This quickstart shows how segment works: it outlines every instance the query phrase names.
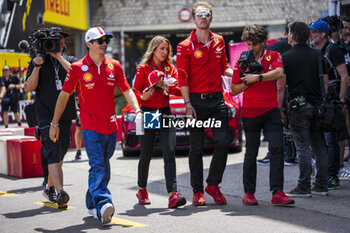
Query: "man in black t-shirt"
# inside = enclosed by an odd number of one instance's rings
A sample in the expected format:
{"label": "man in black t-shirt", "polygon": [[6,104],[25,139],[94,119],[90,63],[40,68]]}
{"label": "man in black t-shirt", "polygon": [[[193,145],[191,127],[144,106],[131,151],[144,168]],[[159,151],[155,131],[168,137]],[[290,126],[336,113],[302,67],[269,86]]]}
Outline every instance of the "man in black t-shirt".
{"label": "man in black t-shirt", "polygon": [[[53,118],[56,102],[61,90],[71,63],[77,61],[76,58],[63,55],[61,51],[56,53],[49,53],[44,57],[39,55],[32,59],[29,65],[27,73],[27,80],[24,85],[26,91],[36,91],[35,101],[36,107],[36,113],[41,140],[43,145],[41,150],[42,154],[42,165],[44,170],[48,166],[48,181],[47,185],[42,194],[51,202],[57,202],[60,208],[65,208],[69,200],[69,196],[63,189],[63,173],[62,169],[63,159],[68,149],[71,142],[71,130],[70,130],[72,119],[76,119],[76,113],[74,101],[74,97],[72,95],[68,102],[66,110],[64,112],[58,125],[51,125],[51,119]],[[50,140],[49,135],[50,126],[59,127],[60,136],[58,141],[55,143]],[[60,42],[60,48],[63,52],[65,39],[68,34],[60,30],[61,37]]]}
{"label": "man in black t-shirt", "polygon": [[[291,49],[282,55],[282,59],[288,87],[289,95],[288,107],[289,121],[299,157],[299,169],[300,173],[297,187],[291,190],[287,195],[291,197],[310,197],[312,193],[316,195],[328,195],[328,160],[326,147],[319,119],[315,116],[316,107],[320,105],[322,100],[321,82],[319,76],[319,65],[323,67],[323,74],[326,74],[326,67],[321,53],[309,47],[306,43],[309,37],[310,33],[308,26],[302,22],[294,22],[289,24],[290,31],[288,37],[288,42],[292,45]],[[316,181],[315,185],[311,190],[311,174],[312,168],[311,159],[315,153],[317,170]],[[319,64],[322,58],[323,63]]]}
{"label": "man in black t-shirt", "polygon": [[2,81],[3,85],[6,89],[5,94],[1,95],[0,96],[2,98],[1,107],[3,113],[3,117],[5,128],[9,127],[8,126],[9,120],[8,114],[9,110],[13,112],[14,112],[16,121],[19,126],[21,125],[20,116],[18,109],[19,93],[19,89],[23,88],[22,87],[22,83],[21,85],[19,78],[16,76],[12,76],[10,67],[6,65],[6,66],[3,67],[3,74]]}
{"label": "man in black t-shirt", "polygon": [[[349,78],[344,58],[344,54],[340,48],[335,44],[331,43],[327,40],[327,36],[329,32],[329,26],[324,20],[318,20],[309,25],[310,31],[310,43],[315,47],[321,50],[325,57],[329,72],[328,96],[345,104],[346,94],[347,94]],[[344,136],[338,134],[334,131],[335,132],[325,132],[326,141],[327,145],[329,162],[329,172],[328,189],[333,189],[339,187],[339,180],[338,176],[339,170],[339,163],[340,154],[338,140],[343,140],[346,138],[339,138],[339,136]],[[346,129],[346,127],[344,127],[344,132]],[[347,134],[345,132],[341,134]]]}

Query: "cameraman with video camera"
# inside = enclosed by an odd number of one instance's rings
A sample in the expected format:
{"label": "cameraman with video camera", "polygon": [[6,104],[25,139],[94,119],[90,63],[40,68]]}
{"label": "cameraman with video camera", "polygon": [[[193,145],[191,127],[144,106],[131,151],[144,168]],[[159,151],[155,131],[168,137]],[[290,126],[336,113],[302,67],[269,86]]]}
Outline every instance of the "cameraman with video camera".
{"label": "cameraman with video camera", "polygon": [[[349,77],[342,49],[336,44],[328,41],[329,27],[328,23],[321,19],[316,21],[309,25],[310,31],[310,37],[309,39],[312,46],[321,50],[325,58],[329,72],[329,78],[327,99],[331,101],[336,107],[344,109],[349,80]],[[325,133],[326,144],[327,144],[329,168],[328,181],[328,189],[332,189],[339,188],[339,180],[338,176],[340,164],[340,148],[338,142],[346,139],[348,133],[345,124],[345,119],[336,123],[344,125],[342,126],[340,131],[332,130]]]}
{"label": "cameraman with video camera", "polygon": [[[74,101],[74,96],[70,97],[69,101],[60,121],[58,125],[51,125],[51,119],[53,118],[56,102],[61,90],[71,63],[77,61],[75,57],[63,55],[62,53],[65,47],[65,38],[69,35],[60,28],[52,28],[48,29],[37,29],[31,36],[31,48],[30,48],[32,59],[29,65],[27,75],[27,80],[24,85],[26,91],[36,91],[35,101],[36,107],[36,113],[38,124],[39,134],[43,145],[41,150],[41,154],[43,170],[47,172],[48,166],[48,182],[42,194],[51,202],[57,202],[60,208],[65,208],[69,198],[68,194],[63,189],[63,173],[62,169],[63,159],[68,149],[71,142],[71,130],[70,130],[72,119],[76,119],[76,113]],[[49,135],[50,126],[59,127],[60,133],[60,139],[55,143],[50,140]]]}
{"label": "cameraman with video camera", "polygon": [[283,190],[283,184],[284,180],[283,173],[284,168],[283,147],[283,132],[281,116],[281,112],[277,98],[276,84],[275,80],[283,78],[283,68],[281,55],[275,51],[266,50],[264,47],[268,36],[268,32],[263,26],[257,25],[252,26],[246,26],[243,31],[241,40],[246,43],[250,53],[244,52],[235,65],[231,88],[234,95],[244,91],[243,99],[242,114],[243,127],[246,138],[246,150],[243,167],[243,181],[245,194],[241,201],[246,205],[257,205],[258,203],[254,195],[256,187],[256,181],[257,169],[256,160],[260,144],[260,140],[261,130],[263,129],[269,145],[269,150],[271,154],[270,165],[270,188],[272,195],[271,203],[279,205],[289,205],[294,204],[294,200],[286,196]]}

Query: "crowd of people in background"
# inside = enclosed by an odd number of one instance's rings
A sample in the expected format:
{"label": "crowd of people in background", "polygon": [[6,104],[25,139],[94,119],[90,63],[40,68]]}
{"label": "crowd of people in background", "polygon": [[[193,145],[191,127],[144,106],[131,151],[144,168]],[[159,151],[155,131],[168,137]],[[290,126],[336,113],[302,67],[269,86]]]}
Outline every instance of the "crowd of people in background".
{"label": "crowd of people in background", "polygon": [[[105,56],[112,35],[97,27],[90,28],[84,36],[88,54],[80,60],[63,54],[65,38],[69,35],[61,30],[61,52],[48,53],[46,57],[36,56],[30,61],[25,84],[21,70],[11,72],[10,66],[3,66],[3,76],[0,80],[0,99],[5,127],[8,127],[8,111],[15,112],[17,124],[21,125],[18,112],[18,101],[25,98],[24,92],[35,92],[36,111],[40,138],[43,144],[41,152],[45,179],[43,195],[51,202],[57,203],[60,208],[66,208],[70,195],[64,190],[62,164],[71,140],[71,120],[76,120],[77,129],[75,137],[77,148],[75,160],[81,159],[81,142],[83,137],[89,162],[89,183],[86,195],[86,205],[88,212],[104,224],[110,222],[115,210],[108,186],[111,171],[109,161],[115,150],[117,129],[116,116],[127,103],[134,109],[138,119],[142,118],[145,111],[159,111],[161,115],[171,115],[169,95],[183,96],[187,117],[203,121],[212,118],[221,120],[221,127],[213,130],[213,137],[216,145],[204,188],[203,181],[203,158],[204,129],[197,127],[190,128],[190,138],[189,165],[191,184],[193,190],[192,203],[195,207],[206,205],[204,191],[211,196],[216,204],[224,206],[227,202],[219,187],[226,167],[228,151],[228,111],[222,95],[222,75],[232,77],[231,91],[235,95],[243,92],[242,121],[246,140],[242,178],[244,190],[242,201],[244,205],[259,205],[255,197],[257,172],[257,162],[270,165],[270,179],[271,204],[289,206],[294,204],[292,197],[310,197],[314,195],[328,195],[328,190],[339,188],[341,179],[350,180],[350,170],[344,167],[344,162],[349,161],[349,156],[344,158],[346,143],[349,139],[350,98],[349,83],[350,59],[350,19],[344,17],[338,18],[335,25],[330,18],[320,19],[308,25],[303,22],[291,22],[286,24],[284,38],[267,47],[268,32],[262,25],[249,25],[244,28],[241,39],[246,43],[258,72],[246,72],[239,61],[230,66],[227,61],[224,38],[209,30],[213,17],[212,6],[206,2],[198,2],[192,6],[192,16],[195,27],[188,38],[178,44],[176,51],[176,68],[173,64],[170,40],[160,35],[152,39],[142,59],[137,62],[137,71],[131,88],[118,61]],[[138,166],[137,200],[140,205],[150,205],[147,189],[147,181],[155,134],[160,133],[164,163],[166,190],[169,195],[169,208],[175,208],[186,204],[186,200],[177,190],[175,148],[175,129],[162,127],[158,130],[146,129],[144,135],[140,135],[141,154]],[[323,130],[321,117],[316,114],[326,99],[336,103],[344,116],[344,127],[340,130]],[[299,175],[296,188],[284,193],[284,165],[299,165]],[[265,158],[257,161],[262,132],[268,144],[269,152]]]}

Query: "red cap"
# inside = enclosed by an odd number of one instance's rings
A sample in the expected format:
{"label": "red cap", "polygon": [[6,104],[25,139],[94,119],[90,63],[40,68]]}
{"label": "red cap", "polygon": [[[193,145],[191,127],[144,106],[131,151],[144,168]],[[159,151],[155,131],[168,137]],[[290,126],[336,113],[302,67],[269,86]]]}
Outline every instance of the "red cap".
{"label": "red cap", "polygon": [[162,71],[154,70],[149,74],[148,79],[150,84],[149,88],[153,87],[158,82],[160,78],[164,77],[164,73]]}

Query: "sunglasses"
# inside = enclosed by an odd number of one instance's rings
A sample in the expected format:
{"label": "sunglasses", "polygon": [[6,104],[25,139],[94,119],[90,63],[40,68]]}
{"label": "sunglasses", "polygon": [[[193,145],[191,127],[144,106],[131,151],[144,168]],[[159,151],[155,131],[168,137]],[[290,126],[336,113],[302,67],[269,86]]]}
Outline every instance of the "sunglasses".
{"label": "sunglasses", "polygon": [[92,44],[94,41],[97,41],[99,45],[102,45],[105,41],[107,45],[110,43],[110,38],[102,39],[104,38],[101,38],[92,40],[91,41]]}
{"label": "sunglasses", "polygon": [[196,17],[199,18],[205,18],[203,17],[210,18],[211,17],[211,13],[207,13],[209,12],[205,13],[200,13],[196,14]]}

